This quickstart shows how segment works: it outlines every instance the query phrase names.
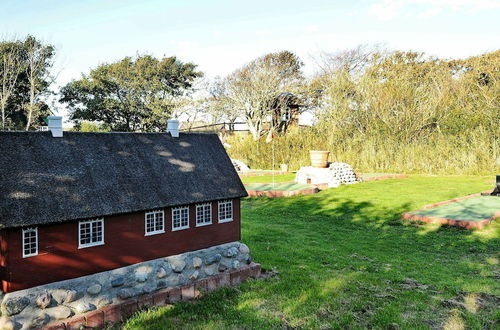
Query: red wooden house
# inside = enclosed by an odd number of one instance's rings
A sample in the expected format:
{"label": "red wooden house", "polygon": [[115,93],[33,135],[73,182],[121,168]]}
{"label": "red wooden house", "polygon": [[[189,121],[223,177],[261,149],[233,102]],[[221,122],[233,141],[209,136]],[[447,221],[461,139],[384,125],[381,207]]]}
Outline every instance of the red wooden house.
{"label": "red wooden house", "polygon": [[63,132],[61,127],[52,127],[50,132],[0,132],[0,276],[3,292],[10,292],[52,282],[88,275],[162,257],[240,240],[240,198],[246,196],[246,192],[217,135],[192,133],[179,135],[175,128],[170,133],[99,133]]}

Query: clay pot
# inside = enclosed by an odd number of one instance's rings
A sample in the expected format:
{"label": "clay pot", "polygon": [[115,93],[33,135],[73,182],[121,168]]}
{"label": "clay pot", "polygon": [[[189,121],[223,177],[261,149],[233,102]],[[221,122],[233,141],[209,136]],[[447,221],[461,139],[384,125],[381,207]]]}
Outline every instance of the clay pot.
{"label": "clay pot", "polygon": [[313,167],[320,168],[326,168],[327,166],[329,154],[331,152],[327,151],[323,151],[311,150],[310,153],[311,166]]}

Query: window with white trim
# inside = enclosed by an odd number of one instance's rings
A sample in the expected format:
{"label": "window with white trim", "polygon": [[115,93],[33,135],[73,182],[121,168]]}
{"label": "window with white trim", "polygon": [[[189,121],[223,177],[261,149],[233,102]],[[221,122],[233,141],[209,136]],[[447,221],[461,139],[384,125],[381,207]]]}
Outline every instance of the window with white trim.
{"label": "window with white trim", "polygon": [[154,210],[156,211],[146,212],[145,215],[145,235],[151,235],[163,233],[165,232],[164,227],[164,214],[163,210]]}
{"label": "window with white trim", "polygon": [[189,209],[188,205],[183,207],[172,208],[172,231],[180,230],[189,228]]}
{"label": "window with white trim", "polygon": [[38,234],[37,227],[33,228],[31,228],[23,229],[22,233],[23,245],[23,258],[34,256],[38,255]]}
{"label": "window with white trim", "polygon": [[104,220],[102,217],[101,219],[97,219],[81,221],[79,223],[79,248],[83,248],[95,246],[104,244]]}
{"label": "window with white trim", "polygon": [[204,204],[200,204],[196,205],[196,226],[202,226],[212,224],[212,210],[211,203],[206,203]]}
{"label": "window with white trim", "polygon": [[233,220],[233,201],[231,200],[226,200],[224,201],[219,201],[218,204],[218,222],[220,223],[229,222]]}

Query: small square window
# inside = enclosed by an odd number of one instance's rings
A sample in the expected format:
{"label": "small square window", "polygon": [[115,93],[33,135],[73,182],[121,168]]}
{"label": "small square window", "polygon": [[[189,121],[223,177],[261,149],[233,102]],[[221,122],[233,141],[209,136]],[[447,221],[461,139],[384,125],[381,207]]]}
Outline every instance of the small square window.
{"label": "small square window", "polygon": [[83,248],[95,246],[104,244],[104,219],[97,219],[93,220],[79,221],[79,248]]}
{"label": "small square window", "polygon": [[38,255],[38,232],[36,227],[34,228],[23,229],[22,233],[23,239],[22,237],[23,245],[23,258],[34,256]]}
{"label": "small square window", "polygon": [[196,226],[198,227],[212,224],[212,208],[210,203],[206,203],[204,204],[200,204],[196,205]]}
{"label": "small square window", "polygon": [[229,222],[233,220],[233,205],[232,200],[227,200],[225,201],[219,201],[218,204],[218,222],[220,223]]}
{"label": "small square window", "polygon": [[172,208],[172,231],[180,230],[189,228],[189,209],[188,205],[183,207]]}
{"label": "small square window", "polygon": [[163,210],[155,210],[157,211],[146,212],[145,215],[145,235],[152,235],[162,233],[164,233],[164,214]]}

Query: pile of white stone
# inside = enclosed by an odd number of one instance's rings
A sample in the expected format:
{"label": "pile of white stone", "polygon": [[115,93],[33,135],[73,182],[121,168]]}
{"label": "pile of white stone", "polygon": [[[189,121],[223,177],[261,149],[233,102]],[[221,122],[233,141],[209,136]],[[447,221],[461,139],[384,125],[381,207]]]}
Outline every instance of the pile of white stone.
{"label": "pile of white stone", "polygon": [[338,187],[342,184],[353,184],[358,182],[357,176],[350,165],[345,163],[335,162],[330,164],[328,168],[318,168],[310,166],[301,167],[297,173],[295,181],[298,183],[325,184],[330,188]]}
{"label": "pile of white stone", "polygon": [[330,163],[329,168],[332,172],[333,175],[340,183],[345,184],[353,184],[358,182],[357,176],[352,168],[349,164],[340,162],[332,162],[334,163]]}
{"label": "pile of white stone", "polygon": [[249,165],[248,167],[244,162],[243,162],[239,160],[235,159],[231,159],[233,165],[238,172],[243,171],[250,171]]}

